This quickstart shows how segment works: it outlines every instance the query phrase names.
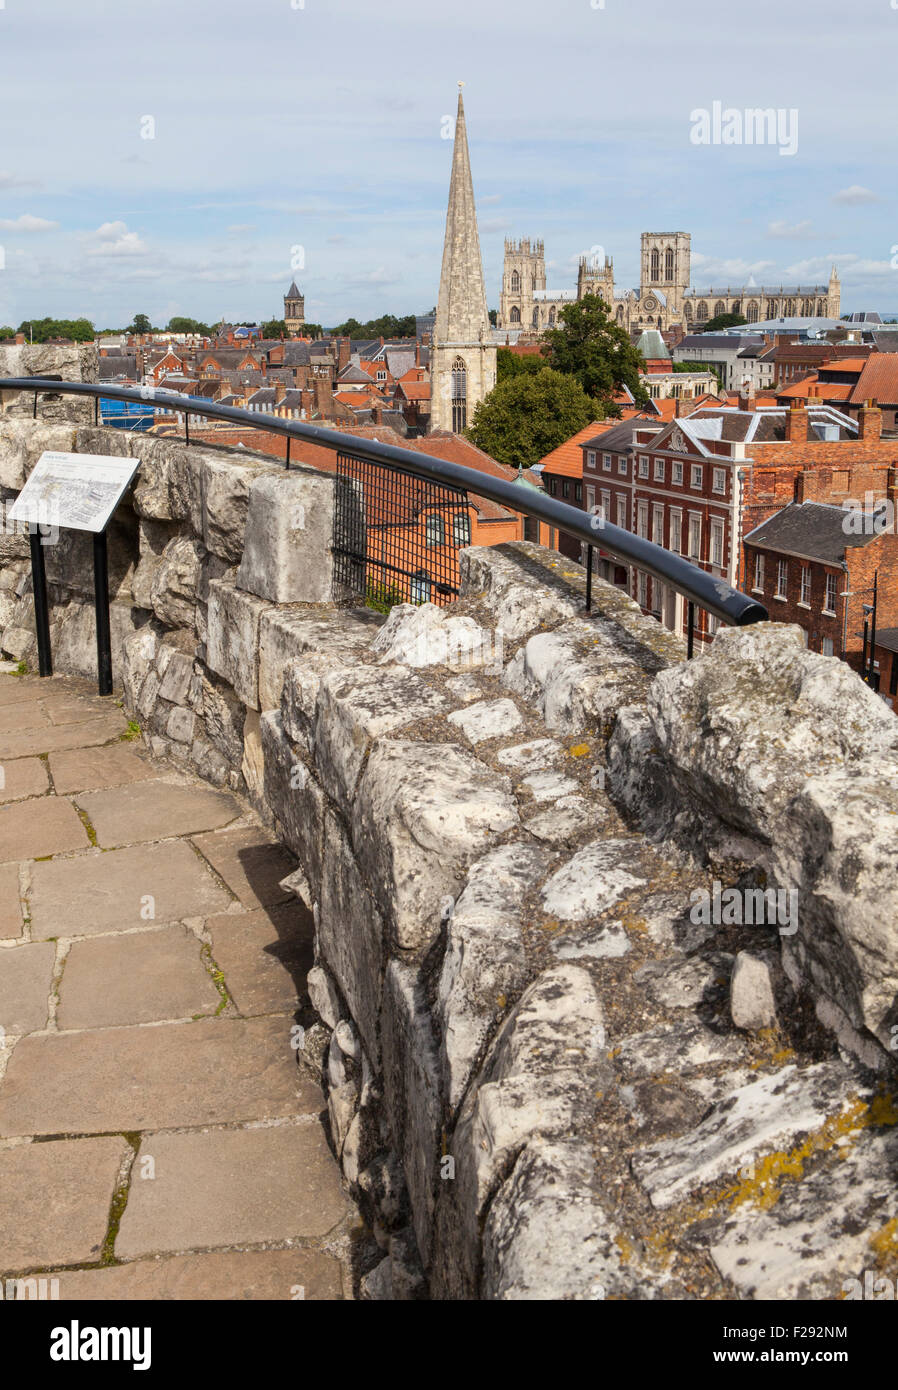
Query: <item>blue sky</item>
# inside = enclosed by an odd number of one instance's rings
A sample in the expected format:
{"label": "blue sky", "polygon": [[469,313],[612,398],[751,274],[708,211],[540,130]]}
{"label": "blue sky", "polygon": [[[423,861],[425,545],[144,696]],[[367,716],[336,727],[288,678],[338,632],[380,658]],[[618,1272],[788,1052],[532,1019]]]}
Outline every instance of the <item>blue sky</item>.
{"label": "blue sky", "polygon": [[[295,272],[311,320],[332,324],[346,317],[428,311],[437,294],[451,148],[443,133],[463,79],[489,303],[497,304],[505,235],[545,238],[551,288],[571,287],[578,254],[597,245],[614,257],[617,288],[638,284],[639,231],[691,231],[694,284],[826,280],[834,260],[843,277],[843,309],[898,310],[898,271],[890,265],[898,234],[894,192],[898,106],[894,76],[898,39],[898,0],[766,0],[722,6],[681,0],[454,0],[450,6],[427,0],[251,0],[0,0],[0,324],[32,316],[89,316],[99,327],[123,325],[138,311],[161,323],[177,312],[209,320],[280,316],[294,247],[302,246],[305,267]],[[768,107],[798,110],[798,151],[787,158],[774,146],[697,146],[690,141],[691,113],[716,101],[733,108]]]}

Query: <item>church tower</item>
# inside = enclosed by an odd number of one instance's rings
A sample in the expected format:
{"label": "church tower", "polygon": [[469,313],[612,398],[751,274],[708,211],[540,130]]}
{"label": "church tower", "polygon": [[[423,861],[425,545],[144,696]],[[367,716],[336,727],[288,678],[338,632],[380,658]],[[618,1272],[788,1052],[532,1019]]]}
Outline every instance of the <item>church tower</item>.
{"label": "church tower", "polygon": [[284,321],[291,336],[301,335],[304,324],[304,296],[299,292],[294,280],[284,298]]}
{"label": "church tower", "polygon": [[833,265],[828,285],[827,306],[827,316],[836,319],[840,319],[840,310],[841,290],[840,279],[835,265]]}
{"label": "church tower", "polygon": [[431,429],[462,433],[473,420],[474,408],[496,385],[497,353],[489,319],[477,223],[462,93],[459,83],[458,109],[441,275],[431,354]]}

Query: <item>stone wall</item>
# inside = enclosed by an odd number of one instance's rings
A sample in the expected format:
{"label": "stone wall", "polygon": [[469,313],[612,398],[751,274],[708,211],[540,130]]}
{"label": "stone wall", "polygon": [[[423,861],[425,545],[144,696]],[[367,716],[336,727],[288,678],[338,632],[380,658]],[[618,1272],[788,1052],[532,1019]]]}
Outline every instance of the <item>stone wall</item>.
{"label": "stone wall", "polygon": [[[584,614],[582,573],[556,554],[526,543],[463,552],[461,601],[450,608],[400,606],[387,617],[332,601],[332,477],[301,468],[286,473],[267,458],[66,423],[0,422],[0,486],[13,494],[44,447],[140,455],[141,473],[113,534],[115,674],[128,711],[154,753],[247,794],[301,863],[289,886],[314,912],[317,958],[308,983],[317,1018],[298,1057],[325,1084],[334,1150],[384,1252],[364,1283],[370,1298],[828,1297],[867,1260],[893,1258],[869,1239],[897,1222],[890,1092],[897,949],[893,943],[898,723],[844,665],[804,651],[797,630],[773,625],[720,635],[709,653],[687,664],[680,642],[617,590],[597,581],[592,615]],[[66,541],[48,555],[56,668],[90,673],[94,663],[88,568],[78,543]],[[701,919],[691,905],[716,889],[797,891],[796,927]],[[12,536],[0,569],[0,645],[9,656],[31,659],[33,623],[24,551]]]}

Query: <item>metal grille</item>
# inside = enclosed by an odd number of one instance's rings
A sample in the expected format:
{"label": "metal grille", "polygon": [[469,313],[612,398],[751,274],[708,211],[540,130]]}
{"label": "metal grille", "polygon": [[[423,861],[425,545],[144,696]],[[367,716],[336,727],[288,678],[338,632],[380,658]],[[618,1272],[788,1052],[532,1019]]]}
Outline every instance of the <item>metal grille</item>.
{"label": "metal grille", "polygon": [[363,596],[372,606],[388,608],[399,602],[431,602],[445,607],[459,596],[459,550],[471,541],[471,514],[466,491],[447,484],[438,484],[391,465],[370,463],[339,452],[337,462],[333,549],[335,561],[335,595]]}

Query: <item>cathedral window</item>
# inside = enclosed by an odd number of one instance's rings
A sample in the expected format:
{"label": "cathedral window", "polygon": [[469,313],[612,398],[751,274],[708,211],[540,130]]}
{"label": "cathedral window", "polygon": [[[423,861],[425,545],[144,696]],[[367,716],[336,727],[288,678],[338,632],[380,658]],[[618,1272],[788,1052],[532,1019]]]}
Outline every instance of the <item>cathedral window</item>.
{"label": "cathedral window", "polygon": [[521,316],[520,309],[516,306],[514,306],[511,311],[510,319],[512,325],[517,325],[518,327],[521,323]]}
{"label": "cathedral window", "polygon": [[650,277],[653,282],[659,282],[661,277],[661,262],[660,253],[656,247],[651,251],[650,260]]}
{"label": "cathedral window", "polygon": [[725,302],[718,300],[714,307],[714,317],[725,315],[727,313]]}
{"label": "cathedral window", "polygon": [[704,301],[700,301],[696,313],[696,318],[701,321],[708,319],[708,310],[707,305]]}
{"label": "cathedral window", "polygon": [[552,306],[549,311],[548,321],[550,326],[554,326],[556,321],[556,311],[555,306]]}
{"label": "cathedral window", "polygon": [[452,408],[452,433],[459,434],[465,430],[467,423],[467,372],[465,362],[459,357],[454,360],[451,376]]}
{"label": "cathedral window", "polygon": [[674,253],[672,248],[668,248],[665,253],[665,278],[667,282],[672,282],[674,278]]}
{"label": "cathedral window", "polygon": [[539,312],[538,308],[534,308],[533,313],[532,320],[532,324],[533,328],[539,328]]}
{"label": "cathedral window", "polygon": [[756,301],[750,301],[747,307],[746,317],[749,323],[759,322],[759,307]]}
{"label": "cathedral window", "polygon": [[511,278],[511,292],[514,294],[519,294],[521,289],[521,278],[518,270],[513,270]]}

